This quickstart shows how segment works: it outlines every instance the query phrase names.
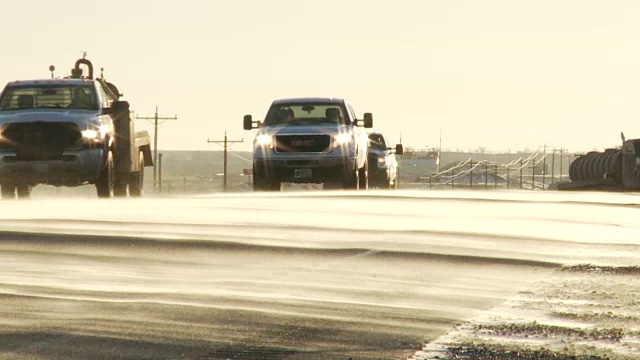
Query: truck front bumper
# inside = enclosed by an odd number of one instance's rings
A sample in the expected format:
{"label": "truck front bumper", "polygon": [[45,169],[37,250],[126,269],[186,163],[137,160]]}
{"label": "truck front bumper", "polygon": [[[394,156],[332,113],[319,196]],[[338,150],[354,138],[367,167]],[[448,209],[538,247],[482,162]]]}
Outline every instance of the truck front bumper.
{"label": "truck front bumper", "polygon": [[347,158],[337,157],[289,157],[285,158],[272,158],[254,159],[253,166],[254,176],[264,178],[272,179],[279,182],[304,183],[312,183],[343,182],[346,177],[352,176],[355,168],[356,159],[348,157]]}
{"label": "truck front bumper", "polygon": [[45,184],[60,186],[77,186],[86,183],[94,183],[98,176],[104,165],[104,151],[101,147],[92,149],[86,149],[70,152],[65,152],[58,158],[54,160],[41,160],[25,161],[21,160],[13,153],[0,153],[0,183],[15,183],[32,185]]}

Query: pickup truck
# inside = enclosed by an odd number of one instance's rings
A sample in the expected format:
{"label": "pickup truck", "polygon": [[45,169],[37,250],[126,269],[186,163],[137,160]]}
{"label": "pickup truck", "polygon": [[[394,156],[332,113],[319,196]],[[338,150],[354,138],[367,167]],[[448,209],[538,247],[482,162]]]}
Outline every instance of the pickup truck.
{"label": "pickup truck", "polygon": [[390,142],[381,132],[372,132],[368,134],[369,140],[369,157],[370,171],[369,176],[370,182],[370,186],[374,187],[392,189],[398,188],[399,173],[398,168],[398,161],[395,155],[403,155],[404,150],[402,144],[396,144],[395,148],[390,147]]}
{"label": "pickup truck", "polygon": [[[121,95],[116,87],[102,77],[94,79],[92,63],[83,57],[77,61],[70,77],[53,79],[12,81],[7,84],[0,95],[0,191],[3,198],[29,198],[33,186],[40,184],[59,186],[78,186],[88,184],[95,185],[98,197],[127,196],[141,196],[143,189],[143,167],[152,165],[149,137],[146,132],[135,132],[131,118],[128,103],[119,99]],[[84,70],[88,70],[88,75],[84,76]]]}
{"label": "pickup truck", "polygon": [[253,189],[259,191],[280,191],[282,182],[301,183],[320,183],[326,188],[363,189],[368,188],[368,138],[366,132],[360,128],[371,128],[373,123],[371,113],[365,113],[362,120],[357,119],[354,111],[348,100],[337,98],[293,98],[273,101],[263,122],[254,121],[251,115],[244,115],[243,126],[245,130],[259,129],[253,141]]}

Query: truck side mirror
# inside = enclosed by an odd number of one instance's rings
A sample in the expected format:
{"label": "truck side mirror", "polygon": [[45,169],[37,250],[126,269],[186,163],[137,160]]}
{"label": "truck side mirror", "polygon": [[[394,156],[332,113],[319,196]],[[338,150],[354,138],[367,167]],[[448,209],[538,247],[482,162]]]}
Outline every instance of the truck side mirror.
{"label": "truck side mirror", "polygon": [[401,144],[396,144],[395,150],[395,154],[398,155],[403,155],[404,151],[403,149],[403,145]]}
{"label": "truck side mirror", "polygon": [[364,113],[364,127],[367,128],[371,128],[373,127],[373,123],[372,114],[370,113]]}
{"label": "truck side mirror", "polygon": [[244,130],[252,130],[253,128],[253,124],[252,115],[244,115],[243,122],[243,126]]}

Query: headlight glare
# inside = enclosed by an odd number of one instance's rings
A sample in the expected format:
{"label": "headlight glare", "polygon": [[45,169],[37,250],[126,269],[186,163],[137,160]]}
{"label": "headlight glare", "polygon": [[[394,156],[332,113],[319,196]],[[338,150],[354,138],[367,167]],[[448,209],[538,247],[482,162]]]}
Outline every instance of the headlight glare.
{"label": "headlight glare", "polygon": [[337,146],[348,144],[351,140],[352,138],[350,134],[346,133],[343,133],[339,134],[334,137],[334,145]]}
{"label": "headlight glare", "polygon": [[267,134],[261,134],[256,137],[256,141],[255,142],[257,146],[271,146],[272,144],[272,136]]}
{"label": "headlight glare", "polygon": [[92,139],[94,139],[98,137],[98,131],[90,129],[86,130],[83,130],[82,133],[83,138]]}

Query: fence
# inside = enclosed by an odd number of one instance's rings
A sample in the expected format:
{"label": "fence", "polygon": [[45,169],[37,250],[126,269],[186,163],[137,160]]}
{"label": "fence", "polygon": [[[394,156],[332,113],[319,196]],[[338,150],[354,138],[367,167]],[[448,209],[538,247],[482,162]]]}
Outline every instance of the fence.
{"label": "fence", "polygon": [[[552,183],[568,179],[568,168],[575,155],[565,150],[542,148],[532,153],[506,153],[485,154],[465,152],[448,152],[441,154],[445,164],[443,171],[436,171],[437,162],[432,159],[424,159],[406,156],[399,156],[400,188],[457,188],[494,189],[498,188],[539,190],[548,188]],[[222,165],[222,156],[212,152],[169,152],[164,158],[163,172],[157,193],[169,195],[221,192],[223,188]],[[228,191],[233,192],[252,191],[250,170],[251,154],[242,153],[237,156],[231,156],[229,160]],[[145,184],[146,189],[151,192],[152,184]],[[144,181],[150,181],[152,177],[146,176]]]}
{"label": "fence", "polygon": [[565,180],[569,165],[575,155],[559,150],[545,151],[537,151],[525,157],[521,156],[506,163],[500,163],[489,160],[475,160],[471,158],[453,164],[442,171],[419,176],[417,183],[408,183],[407,179],[400,179],[405,186],[412,186],[425,185],[431,188],[435,187],[446,188],[485,188],[527,189],[534,190],[545,189],[555,182]]}

